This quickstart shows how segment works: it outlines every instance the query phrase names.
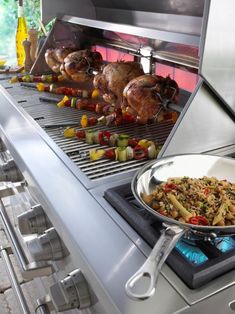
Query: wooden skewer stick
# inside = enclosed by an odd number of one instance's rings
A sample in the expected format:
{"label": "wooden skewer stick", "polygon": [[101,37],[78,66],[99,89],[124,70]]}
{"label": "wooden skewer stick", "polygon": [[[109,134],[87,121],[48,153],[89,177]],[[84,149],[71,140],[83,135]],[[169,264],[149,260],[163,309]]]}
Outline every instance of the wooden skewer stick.
{"label": "wooden skewer stick", "polygon": [[45,36],[47,36],[47,32],[41,20],[42,19],[38,19],[40,26]]}

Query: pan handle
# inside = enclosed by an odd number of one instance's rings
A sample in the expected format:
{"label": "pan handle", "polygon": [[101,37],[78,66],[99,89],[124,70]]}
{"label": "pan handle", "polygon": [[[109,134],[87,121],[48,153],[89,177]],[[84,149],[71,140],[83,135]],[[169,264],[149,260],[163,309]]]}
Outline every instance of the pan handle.
{"label": "pan handle", "polygon": [[[128,296],[132,299],[137,300],[143,300],[147,299],[152,296],[155,292],[155,287],[158,276],[161,268],[167,257],[177,242],[187,230],[186,228],[183,228],[177,225],[173,225],[171,226],[167,225],[167,228],[163,230],[160,237],[146,261],[141,267],[127,282],[125,286],[126,292]],[[141,293],[137,293],[133,290],[138,282],[141,286],[141,278],[143,281],[143,277],[148,279],[148,285],[145,292]]]}

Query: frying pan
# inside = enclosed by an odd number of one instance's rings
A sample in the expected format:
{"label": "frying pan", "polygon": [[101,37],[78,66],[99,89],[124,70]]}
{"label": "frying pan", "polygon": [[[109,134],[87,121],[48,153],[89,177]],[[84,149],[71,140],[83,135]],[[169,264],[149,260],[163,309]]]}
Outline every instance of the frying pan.
{"label": "frying pan", "polygon": [[[143,201],[141,196],[143,193],[150,194],[155,189],[156,185],[166,181],[170,177],[181,177],[185,176],[195,178],[199,178],[204,176],[211,177],[213,176],[220,180],[226,179],[234,184],[235,180],[235,159],[203,154],[183,154],[163,158],[153,161],[147,164],[136,173],[132,181],[132,191],[136,199],[142,207],[156,217],[162,222],[163,229],[160,237],[146,261],[143,265],[127,282],[125,286],[126,292],[129,297],[135,300],[144,300],[152,296],[155,292],[155,287],[160,270],[167,257],[179,239],[182,237],[203,239],[208,241],[217,237],[235,235],[235,225],[225,226],[210,226],[194,225],[187,223],[182,223],[174,219],[162,215],[154,210]],[[136,286],[142,283],[140,282],[145,280],[145,291],[141,292],[136,292]],[[146,278],[147,280],[147,288],[146,285]]]}

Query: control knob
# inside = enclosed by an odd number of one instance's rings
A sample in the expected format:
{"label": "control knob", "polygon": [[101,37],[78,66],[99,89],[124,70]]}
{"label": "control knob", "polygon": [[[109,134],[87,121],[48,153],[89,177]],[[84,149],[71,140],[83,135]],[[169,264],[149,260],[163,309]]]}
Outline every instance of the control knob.
{"label": "control knob", "polygon": [[51,228],[47,230],[43,233],[43,234],[27,242],[27,245],[30,252],[35,261],[36,261],[58,260],[63,258],[68,255],[68,251],[67,250],[55,229],[56,228]]}
{"label": "control knob", "polygon": [[0,168],[0,181],[9,182],[15,182],[22,181],[24,180],[23,176],[17,167],[13,159],[11,159],[5,163],[2,164]]}
{"label": "control knob", "polygon": [[1,138],[0,141],[0,152],[5,152],[7,149],[3,141],[2,140]]}
{"label": "control knob", "polygon": [[24,212],[18,216],[18,224],[21,234],[30,234],[37,233],[41,234],[42,233],[46,230],[52,227],[51,223],[40,204],[37,205],[33,206],[32,206],[30,210]]}
{"label": "control knob", "polygon": [[69,310],[77,308],[79,309],[83,309],[91,306],[91,299],[87,282],[80,269],[75,269],[77,270],[72,271],[69,275],[59,282],[50,287],[50,294],[52,302],[57,312]]}

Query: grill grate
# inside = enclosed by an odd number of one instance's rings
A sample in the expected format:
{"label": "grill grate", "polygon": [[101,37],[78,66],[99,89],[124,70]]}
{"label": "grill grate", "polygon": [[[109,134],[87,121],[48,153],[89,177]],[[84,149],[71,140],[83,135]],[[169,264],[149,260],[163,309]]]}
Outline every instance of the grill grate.
{"label": "grill grate", "polygon": [[[20,87],[24,92],[24,93],[18,101],[24,109],[45,131],[50,137],[69,157],[84,173],[90,180],[96,180],[116,174],[136,170],[146,163],[148,160],[133,160],[125,162],[112,161],[105,159],[94,161],[89,161],[89,150],[93,148],[101,148],[100,145],[90,145],[73,138],[64,138],[63,133],[64,127],[57,127],[45,128],[44,125],[49,124],[67,123],[69,121],[78,122],[78,128],[81,116],[86,113],[90,116],[95,115],[95,113],[82,111],[72,108],[58,108],[55,104],[42,102],[36,97],[34,90]],[[166,121],[161,123],[153,125],[123,125],[116,127],[104,127],[106,126],[93,127],[92,129],[108,130],[119,134],[124,133],[134,137],[145,138],[163,144],[168,136],[174,124],[168,121]],[[10,93],[14,96],[14,88],[10,89]],[[19,88],[18,86],[15,93],[19,96]],[[39,98],[42,94],[37,92]],[[30,93],[33,97],[29,97]]]}

